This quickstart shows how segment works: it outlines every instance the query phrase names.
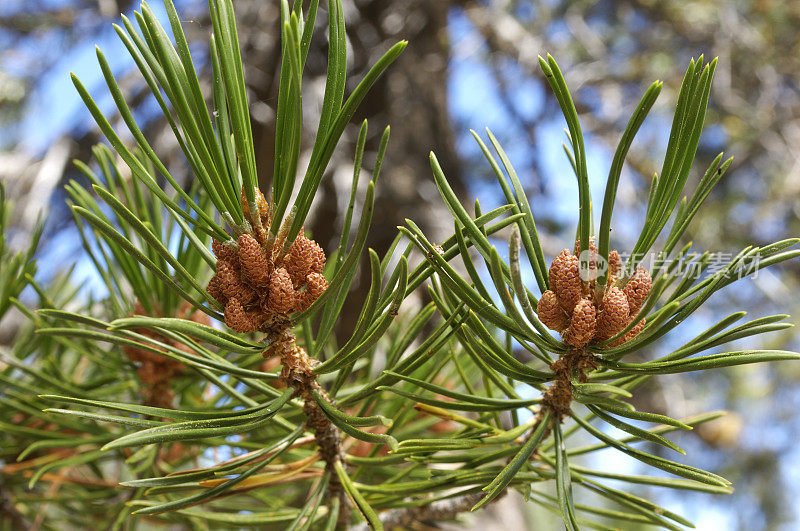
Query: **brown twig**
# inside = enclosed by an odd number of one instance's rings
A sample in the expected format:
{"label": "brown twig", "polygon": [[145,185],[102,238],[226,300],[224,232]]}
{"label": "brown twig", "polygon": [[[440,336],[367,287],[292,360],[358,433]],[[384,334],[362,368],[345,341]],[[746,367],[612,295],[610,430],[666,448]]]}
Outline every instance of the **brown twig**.
{"label": "brown twig", "polygon": [[[409,507],[401,509],[394,509],[387,511],[379,517],[385,530],[406,527],[418,522],[434,522],[452,520],[461,513],[468,510],[483,497],[484,492],[476,492],[467,494],[417,507]],[[369,528],[365,523],[350,527],[350,531],[365,531]]]}
{"label": "brown twig", "polygon": [[[341,434],[320,409],[313,396],[314,391],[328,401],[327,394],[317,381],[317,374],[314,369],[318,362],[309,356],[305,350],[296,344],[295,337],[287,325],[269,334],[270,348],[264,353],[265,357],[276,355],[281,359],[282,368],[279,380],[295,390],[294,396],[300,397],[304,402],[303,411],[306,416],[306,427],[313,432],[322,458],[326,465],[327,470],[333,471],[336,463],[344,460]],[[331,497],[337,497],[340,502],[340,523],[346,522],[349,515],[349,501],[340,482],[335,474],[331,474],[331,479],[328,489]]]}

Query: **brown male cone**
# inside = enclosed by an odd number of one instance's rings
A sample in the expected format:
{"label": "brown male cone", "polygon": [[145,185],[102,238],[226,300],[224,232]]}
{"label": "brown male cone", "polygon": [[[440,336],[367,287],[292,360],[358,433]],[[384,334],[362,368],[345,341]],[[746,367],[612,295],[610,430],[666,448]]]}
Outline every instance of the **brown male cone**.
{"label": "brown male cone", "polygon": [[608,346],[611,347],[616,347],[628,342],[635,337],[641,332],[644,327],[646,323],[646,319],[641,319],[634,327],[623,336],[610,343]]}
{"label": "brown male cone", "polygon": [[227,299],[238,299],[242,305],[246,305],[258,298],[256,292],[241,280],[239,268],[223,259],[218,259],[216,268],[217,277],[224,295]]}
{"label": "brown male cone", "polygon": [[[164,408],[171,408],[174,395],[171,388],[171,380],[183,371],[184,365],[179,361],[148,350],[125,344],[122,349],[126,356],[137,365],[137,374],[142,384],[142,404],[150,406]],[[147,329],[133,329],[138,333],[155,341],[166,344],[190,354],[195,354],[191,348],[176,340]],[[207,315],[199,310],[190,313],[192,306],[186,301],[179,309],[175,317],[187,319],[205,325],[209,325],[210,321]],[[131,315],[148,315],[141,303],[136,302]],[[164,351],[162,347],[155,345],[150,345],[160,351]]]}
{"label": "brown male cone", "polygon": [[258,326],[258,316],[257,312],[249,311],[245,310],[238,299],[232,298],[226,304],[224,313],[226,325],[235,331],[241,333],[248,333],[256,331]]}
{"label": "brown male cone", "polygon": [[[320,261],[316,254],[321,250],[317,244],[305,237],[302,231],[292,245],[286,258],[284,267],[289,274],[295,288],[299,288],[305,281],[310,271],[321,272],[314,269],[315,262]],[[322,255],[322,261],[324,264],[324,252]]]}
{"label": "brown male cone", "polygon": [[580,275],[578,258],[571,254],[568,249],[564,249],[553,261],[549,270],[549,283],[559,302],[562,307],[567,313],[571,313],[581,297],[582,283]]}
{"label": "brown male cone", "polygon": [[295,294],[293,285],[290,274],[282,267],[275,270],[270,277],[269,292],[267,307],[276,313],[282,314],[291,312],[295,305]]}
{"label": "brown male cone", "polygon": [[224,244],[215,239],[212,242],[212,250],[215,256],[219,259],[224,260],[231,264],[236,263],[238,259],[238,255],[236,249],[230,246]]}
{"label": "brown male cone", "polygon": [[569,327],[562,333],[562,339],[569,345],[575,348],[581,348],[588,344],[594,337],[596,329],[596,308],[590,299],[581,299],[575,306],[572,315]]}
{"label": "brown male cone", "polygon": [[569,325],[569,318],[560,305],[554,292],[549,289],[542,294],[537,306],[537,314],[541,322],[550,329],[561,332]]}
{"label": "brown male cone", "polygon": [[206,288],[208,293],[218,302],[223,305],[227,300],[222,289],[221,283],[216,273],[210,280]]}
{"label": "brown male cone", "polygon": [[238,256],[241,271],[253,287],[263,288],[268,286],[270,281],[270,268],[264,251],[256,239],[252,236],[248,234],[242,234],[238,240],[239,251]]}
{"label": "brown male cone", "polygon": [[300,295],[297,301],[296,311],[303,311],[309,308],[313,302],[317,300],[322,293],[327,289],[328,283],[326,279],[321,273],[311,272],[307,277],[306,289]]}
{"label": "brown male cone", "polygon": [[[210,280],[207,287],[208,293],[224,307],[225,322],[233,330],[242,333],[258,331],[268,332],[269,324],[276,320],[286,323],[289,314],[307,309],[327,288],[327,282],[322,274],[326,258],[323,250],[317,243],[306,237],[302,229],[284,257],[279,250],[289,228],[284,223],[274,244],[272,253],[266,253],[264,235],[241,234],[235,242],[230,240],[226,244],[214,239],[212,249],[217,258],[216,273]],[[271,208],[260,192],[256,190],[256,201],[263,226],[269,226],[269,216]],[[246,200],[242,199],[244,214],[249,218],[250,212],[246,205]]]}
{"label": "brown male cone", "polygon": [[[622,261],[616,249],[609,252],[608,265],[608,279],[605,289],[595,294],[592,272],[597,272],[599,259],[593,238],[589,246],[588,266],[590,271],[590,281],[584,282],[580,277],[580,259],[565,248],[552,262],[549,271],[550,290],[545,291],[538,303],[536,311],[541,322],[547,327],[561,333],[563,342],[576,349],[584,348],[588,343],[605,341],[623,330],[634,318],[648,297],[652,287],[652,280],[647,270],[642,265],[638,267],[623,289],[616,286],[622,269]],[[609,347],[621,345],[636,336],[644,328],[645,322],[642,318],[626,335],[612,342]],[[575,252],[580,248],[576,241]]]}
{"label": "brown male cone", "polygon": [[608,282],[610,283],[618,278],[619,274],[621,270],[622,264],[621,258],[617,250],[612,250],[609,252],[608,263]]}
{"label": "brown male cone", "polygon": [[603,340],[611,337],[624,328],[629,323],[629,305],[628,300],[623,291],[613,285],[606,293],[603,299],[600,312],[597,321],[597,339]]}
{"label": "brown male cone", "polygon": [[643,266],[637,266],[635,273],[629,280],[623,289],[629,303],[630,311],[632,315],[639,311],[649,295],[652,287],[652,280],[648,271]]}
{"label": "brown male cone", "polygon": [[[256,187],[255,192],[255,202],[260,214],[262,218],[269,218],[269,204],[260,190]],[[240,199],[243,211],[246,217],[252,219],[244,188],[242,186]]]}

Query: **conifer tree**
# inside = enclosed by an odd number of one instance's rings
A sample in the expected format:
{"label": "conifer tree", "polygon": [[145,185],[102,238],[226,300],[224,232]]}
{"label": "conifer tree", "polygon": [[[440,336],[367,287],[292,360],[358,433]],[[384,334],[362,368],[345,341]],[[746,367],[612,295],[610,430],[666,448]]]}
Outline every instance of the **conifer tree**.
{"label": "conifer tree", "polygon": [[[385,127],[373,168],[362,169],[368,129],[365,121],[359,131],[349,205],[336,248],[323,248],[303,226],[342,133],[371,86],[402,52],[405,41],[387,49],[348,95],[345,15],[340,0],[327,2],[328,75],[310,159],[302,161],[304,65],[320,10],[318,1],[282,3],[282,57],[272,186],[259,190],[248,102],[231,0],[210,0],[212,28],[207,55],[214,71],[212,94],[204,94],[175,7],[167,0],[169,34],[146,4],[115,28],[174,133],[194,178],[185,187],[176,181],[138,125],[100,49],[96,57],[126,133],[115,128],[77,77],[72,81],[109,144],[95,147],[93,161],[75,161],[89,184],[72,181],[66,187],[75,223],[106,293],[89,299],[67,273],[45,286],[35,280],[34,240],[26,254],[13,254],[0,242],[3,264],[0,316],[13,304],[31,321],[10,352],[2,352],[2,514],[9,527],[136,529],[171,521],[189,528],[342,529],[391,529],[447,520],[486,506],[511,488],[560,515],[568,529],[647,524],[675,530],[691,524],[679,515],[607,483],[612,480],[724,495],[733,488],[724,477],[642,449],[648,443],[685,455],[666,435],[718,418],[718,412],[680,419],[634,409],[629,400],[653,376],[800,358],[800,354],[777,350],[716,351],[734,340],[788,328],[784,314],[740,322],[746,313],[738,310],[676,349],[648,361],[634,355],[680,325],[714,293],[763,269],[798,256],[795,238],[743,250],[722,267],[712,268],[712,254],[695,250],[680,237],[732,161],[718,155],[693,191],[685,190],[703,126],[716,61],[690,60],[680,91],[662,170],[652,179],[640,236],[633,249],[613,249],[611,231],[616,191],[629,147],[662,88],[656,81],[646,91],[625,129],[611,164],[598,226],[594,224],[585,147],[577,112],[555,59],[540,58],[540,66],[565,116],[569,143],[564,147],[580,190],[575,238],[552,260],[544,255],[534,218],[535,198],[527,198],[513,165],[492,133],[474,135],[507,203],[491,211],[466,211],[431,153],[432,177],[452,217],[453,234],[437,245],[411,219],[405,221],[387,254],[364,249],[390,129]],[[574,457],[611,448],[670,475],[634,476],[577,465]],[[368,255],[370,288],[364,300],[348,298],[361,256]],[[333,331],[344,304],[359,304],[359,320],[343,342]],[[39,309],[32,313],[15,298],[28,283],[38,295]],[[581,502],[585,492],[608,502],[596,507]],[[591,446],[574,444],[578,432],[597,440]],[[0,220],[4,227],[8,207],[3,196]]]}

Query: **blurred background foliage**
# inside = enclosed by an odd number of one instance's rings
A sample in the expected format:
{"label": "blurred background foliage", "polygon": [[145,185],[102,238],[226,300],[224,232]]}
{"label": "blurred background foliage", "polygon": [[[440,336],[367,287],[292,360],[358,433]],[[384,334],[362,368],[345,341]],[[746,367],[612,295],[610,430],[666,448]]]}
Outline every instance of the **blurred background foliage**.
{"label": "blurred background foliage", "polygon": [[[671,112],[686,61],[701,54],[720,57],[695,172],[705,168],[721,150],[736,158],[690,228],[689,235],[698,248],[723,253],[800,234],[800,32],[800,3],[777,0],[624,0],[620,1],[404,0],[346,0],[351,80],[360,78],[379,52],[399,39],[409,39],[407,50],[373,90],[353,120],[308,222],[322,247],[334,240],[332,219],[343,216],[353,164],[348,161],[361,119],[392,125],[392,144],[385,163],[369,245],[381,253],[388,247],[404,217],[413,218],[432,237],[446,233],[450,225],[430,176],[427,155],[431,149],[467,205],[477,196],[487,209],[501,202],[468,130],[491,127],[515,164],[531,198],[548,260],[569,244],[577,213],[577,191],[562,148],[564,121],[538,70],[537,55],[551,52],[564,69],[586,131],[590,179],[599,195],[614,147],[642,91],[655,78],[665,82],[661,96],[633,146],[619,189],[612,248],[631,248],[643,214],[648,184],[665,149]],[[114,0],[4,0],[0,5],[0,176],[16,203],[10,245],[23,248],[35,229],[38,211],[50,210],[40,250],[39,275],[45,282],[77,259],[77,275],[90,271],[77,234],[69,225],[63,183],[82,178],[70,159],[88,160],[99,135],[69,82],[68,71],[75,70],[90,89],[102,82],[94,60],[94,44],[102,46],[147,135],[155,140],[173,175],[189,178],[185,163],[140,80],[113,35],[110,23],[133,8],[130,2]],[[730,497],[649,492],[659,504],[677,509],[703,529],[797,529],[800,524],[800,451],[795,443],[800,433],[800,371],[794,363],[736,367],[697,379],[690,375],[661,378],[640,395],[641,408],[679,417],[713,409],[729,409],[730,415],[676,441],[686,448],[691,460],[733,479],[737,491]],[[239,0],[235,2],[248,87],[262,189],[271,180],[279,56],[279,1]],[[795,261],[714,297],[684,330],[687,335],[720,319],[731,304],[750,308],[752,318],[780,311],[800,315],[800,264]],[[516,497],[508,496],[472,524],[535,528],[549,516],[531,513]],[[181,0],[175,2],[197,52],[201,58],[208,24],[205,1]],[[310,53],[305,87],[310,102],[321,98],[326,51],[320,39]],[[799,350],[797,334],[791,330],[771,336],[765,348]],[[0,344],[10,344],[21,317],[12,313],[1,323]],[[379,140],[377,127],[367,146],[373,157]],[[341,327],[348,331],[357,315],[345,314]],[[303,119],[314,124],[319,117],[308,111]],[[635,473],[636,467],[626,461],[618,466]],[[163,7],[153,2],[154,12],[163,17]],[[201,64],[207,82],[211,65]],[[88,277],[86,290],[98,289]],[[97,102],[110,111],[111,100]]]}

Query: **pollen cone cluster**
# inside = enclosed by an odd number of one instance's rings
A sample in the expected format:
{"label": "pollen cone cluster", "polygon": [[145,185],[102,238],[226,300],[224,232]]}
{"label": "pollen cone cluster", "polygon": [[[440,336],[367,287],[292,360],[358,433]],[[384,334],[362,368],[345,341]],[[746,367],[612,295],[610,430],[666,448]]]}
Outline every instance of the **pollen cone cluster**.
{"label": "pollen cone cluster", "polygon": [[[327,282],[322,273],[326,258],[324,252],[316,242],[305,237],[302,229],[286,254],[282,254],[285,232],[283,227],[273,242],[267,242],[266,232],[269,227],[270,208],[259,191],[256,199],[262,228],[255,231],[255,235],[245,233],[239,236],[236,243],[213,241],[212,248],[217,258],[216,273],[207,286],[208,293],[224,306],[225,322],[233,330],[242,333],[258,331],[268,332],[272,324],[277,321],[286,322],[289,314],[307,309],[327,288]],[[250,212],[243,199],[244,214],[250,217]]]}
{"label": "pollen cone cluster", "polygon": [[[147,350],[125,345],[121,348],[129,359],[136,364],[139,378],[143,385],[143,394],[142,403],[149,406],[165,408],[171,408],[174,396],[171,389],[171,382],[173,378],[181,373],[184,365],[178,361]],[[191,349],[178,341],[161,335],[148,329],[134,329],[135,332],[159,342],[192,354]],[[192,306],[185,302],[174,317],[188,319],[201,324],[210,325],[210,321],[207,315],[199,310],[191,312]],[[145,308],[137,301],[131,315],[148,315]],[[164,350],[161,346],[153,345],[159,350]]]}
{"label": "pollen cone cluster", "polygon": [[[623,288],[618,287],[622,266],[620,257],[616,249],[609,253],[607,284],[601,294],[595,289],[598,269],[598,251],[593,239],[590,243],[582,279],[577,242],[574,254],[565,248],[552,262],[549,271],[549,284],[551,289],[544,292],[537,306],[538,317],[545,326],[560,333],[564,342],[574,348],[582,348],[592,342],[602,342],[614,336],[628,326],[639,311],[649,295],[652,285],[651,277],[646,269],[639,266]],[[618,346],[635,337],[643,328],[646,322],[643,318],[627,333],[613,342],[609,346]]]}

